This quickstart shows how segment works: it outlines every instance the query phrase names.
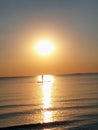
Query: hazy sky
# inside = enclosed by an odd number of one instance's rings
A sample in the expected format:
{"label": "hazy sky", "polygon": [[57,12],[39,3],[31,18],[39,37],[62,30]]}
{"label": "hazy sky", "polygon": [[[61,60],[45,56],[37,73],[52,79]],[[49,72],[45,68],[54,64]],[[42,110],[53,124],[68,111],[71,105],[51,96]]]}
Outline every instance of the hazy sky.
{"label": "hazy sky", "polygon": [[[98,0],[0,0],[0,76],[9,76],[28,75],[32,75],[44,73],[49,74],[73,73],[90,72],[98,72]],[[54,53],[49,56],[42,57],[34,52],[34,45],[41,39],[46,39],[52,41],[56,48],[55,49]]]}

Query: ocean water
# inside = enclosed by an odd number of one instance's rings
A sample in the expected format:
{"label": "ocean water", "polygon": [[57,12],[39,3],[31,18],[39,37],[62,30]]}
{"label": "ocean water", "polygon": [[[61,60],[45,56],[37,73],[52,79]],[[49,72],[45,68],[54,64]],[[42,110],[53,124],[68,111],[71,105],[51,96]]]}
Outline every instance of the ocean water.
{"label": "ocean water", "polygon": [[0,128],[9,129],[20,129],[39,130],[98,130],[98,74],[79,74],[75,75],[70,75],[54,76],[44,75],[43,80],[43,82],[40,81],[42,80],[40,76],[32,77],[28,77],[6,78],[0,78]]}

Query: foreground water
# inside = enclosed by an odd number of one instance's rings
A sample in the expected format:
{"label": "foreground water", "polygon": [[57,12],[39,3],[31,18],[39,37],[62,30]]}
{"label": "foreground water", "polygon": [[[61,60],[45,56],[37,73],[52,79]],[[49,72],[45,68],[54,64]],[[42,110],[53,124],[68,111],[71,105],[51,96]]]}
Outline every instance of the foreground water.
{"label": "foreground water", "polygon": [[42,84],[40,77],[32,77],[10,78],[0,78],[0,128],[13,129],[31,129],[38,130],[36,129],[47,130],[84,130],[82,129],[89,130],[97,130],[98,128],[98,74],[81,74],[83,75],[51,76],[44,76],[44,81]]}

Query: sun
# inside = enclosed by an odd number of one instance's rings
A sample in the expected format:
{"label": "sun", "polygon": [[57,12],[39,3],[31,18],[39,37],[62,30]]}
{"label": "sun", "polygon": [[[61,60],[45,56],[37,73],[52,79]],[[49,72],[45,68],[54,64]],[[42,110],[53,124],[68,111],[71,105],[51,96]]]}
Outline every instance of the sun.
{"label": "sun", "polygon": [[41,40],[36,44],[35,48],[37,52],[41,55],[46,56],[44,55],[48,55],[52,53],[54,49],[54,47],[53,43],[48,40]]}

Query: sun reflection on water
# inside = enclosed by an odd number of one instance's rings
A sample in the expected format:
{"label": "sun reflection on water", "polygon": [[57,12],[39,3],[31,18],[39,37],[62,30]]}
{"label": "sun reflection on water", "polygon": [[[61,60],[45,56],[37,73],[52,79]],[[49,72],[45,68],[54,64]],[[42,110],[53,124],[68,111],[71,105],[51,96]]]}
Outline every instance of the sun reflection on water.
{"label": "sun reflection on water", "polygon": [[43,83],[42,92],[43,90],[43,109],[47,109],[47,108],[51,107],[51,87],[52,87],[50,83],[45,83],[47,82]]}
{"label": "sun reflection on water", "polygon": [[46,122],[50,122],[52,119],[52,112],[48,110],[47,109],[51,107],[52,107],[52,100],[51,102],[52,98],[52,94],[53,80],[54,82],[53,76],[45,76],[46,81],[45,79],[42,85],[42,89],[43,99],[43,111],[44,109],[43,114],[43,121]]}
{"label": "sun reflection on water", "polygon": [[45,123],[51,122],[52,120],[52,112],[50,111],[44,111],[43,115],[43,119]]}
{"label": "sun reflection on water", "polygon": [[38,78],[38,82],[42,82],[42,80],[45,84],[45,82],[49,82],[51,85],[54,81],[54,77],[51,75],[43,75],[43,77],[42,79],[42,75],[37,77]]}

